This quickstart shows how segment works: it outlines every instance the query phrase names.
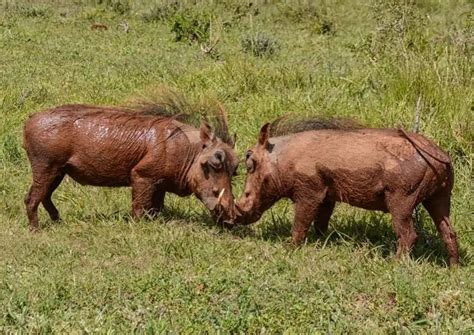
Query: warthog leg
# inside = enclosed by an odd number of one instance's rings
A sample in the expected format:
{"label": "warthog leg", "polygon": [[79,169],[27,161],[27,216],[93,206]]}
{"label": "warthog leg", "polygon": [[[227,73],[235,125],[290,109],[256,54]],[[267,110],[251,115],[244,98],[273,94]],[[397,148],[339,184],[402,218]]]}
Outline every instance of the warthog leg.
{"label": "warthog leg", "polygon": [[58,216],[57,210],[52,203],[50,198],[52,193],[61,181],[58,177],[60,172],[58,168],[43,163],[43,164],[34,163],[32,166],[33,181],[29,191],[25,199],[25,204],[29,221],[30,230],[35,231],[39,229],[38,217],[37,210],[40,203],[42,202],[48,212],[53,219]]}
{"label": "warthog leg", "polygon": [[423,201],[423,204],[432,218],[445,244],[449,257],[449,264],[454,265],[459,264],[459,258],[457,240],[457,236],[453,229],[449,219],[450,211],[450,197],[449,192],[444,193],[440,192]]}
{"label": "warthog leg", "polygon": [[55,221],[59,220],[59,213],[57,209],[53,203],[51,198],[52,194],[60,184],[62,181],[65,175],[64,173],[59,174],[61,175],[56,176],[56,177],[53,182],[50,186],[47,193],[45,198],[42,203],[45,208],[50,216],[51,220]]}
{"label": "warthog leg", "polygon": [[164,201],[166,192],[158,190],[155,189],[155,190],[152,197],[152,206],[149,212],[150,216],[155,216],[159,214],[163,208],[164,206]]}
{"label": "warthog leg", "polygon": [[152,208],[152,203],[155,187],[152,179],[141,176],[138,169],[133,169],[131,175],[132,199],[132,216],[135,218],[140,218]]}
{"label": "warthog leg", "polygon": [[396,257],[399,258],[404,254],[409,254],[417,239],[417,235],[412,218],[412,214],[414,207],[414,201],[413,196],[408,196],[405,194],[397,193],[393,194],[386,194],[386,199],[387,207],[392,217],[393,226],[398,239]]}
{"label": "warthog leg", "polygon": [[325,200],[321,205],[318,210],[318,211],[317,215],[314,220],[314,225],[316,232],[316,234],[321,235],[322,235],[327,232],[329,221],[332,214],[335,206],[335,202],[329,200]]}
{"label": "warthog leg", "polygon": [[325,192],[320,194],[312,194],[310,198],[308,195],[302,192],[301,196],[297,197],[295,204],[295,217],[293,226],[292,231],[292,239],[294,244],[297,245],[301,244],[304,240],[311,225],[315,219],[322,213],[326,210],[325,214],[327,217],[327,208],[322,210],[322,206],[325,195]]}
{"label": "warthog leg", "polygon": [[403,213],[392,213],[392,219],[395,232],[398,238],[396,257],[399,258],[403,255],[409,254],[413,247],[417,239],[417,234],[413,223],[411,211],[409,214]]}

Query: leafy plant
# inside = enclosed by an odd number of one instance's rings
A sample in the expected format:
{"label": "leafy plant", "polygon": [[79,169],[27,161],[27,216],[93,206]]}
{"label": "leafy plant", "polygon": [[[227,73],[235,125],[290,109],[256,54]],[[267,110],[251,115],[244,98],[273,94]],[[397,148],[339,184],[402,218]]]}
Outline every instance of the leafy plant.
{"label": "leafy plant", "polygon": [[210,29],[210,17],[205,14],[197,14],[189,11],[185,11],[187,12],[180,13],[174,16],[171,30],[175,35],[174,41],[180,42],[178,41],[198,42],[202,43],[209,39]]}

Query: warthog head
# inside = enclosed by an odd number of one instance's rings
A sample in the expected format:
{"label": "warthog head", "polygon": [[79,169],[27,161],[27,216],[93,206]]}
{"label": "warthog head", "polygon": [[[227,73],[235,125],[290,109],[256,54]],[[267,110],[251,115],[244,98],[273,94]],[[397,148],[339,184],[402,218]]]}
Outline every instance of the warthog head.
{"label": "warthog head", "polygon": [[245,163],[247,172],[244,190],[239,200],[235,205],[237,217],[236,218],[237,223],[248,224],[252,223],[258,220],[264,212],[274,204],[278,198],[278,186],[276,183],[279,179],[277,165],[273,162],[271,154],[271,145],[268,140],[269,138],[269,130],[270,124],[265,124],[261,129],[257,144],[246,152],[245,157]]}
{"label": "warthog head", "polygon": [[202,123],[200,130],[200,136],[202,149],[194,161],[187,176],[194,194],[198,197],[211,212],[214,218],[217,222],[229,225],[233,224],[235,217],[235,212],[234,201],[231,182],[232,176],[235,175],[238,165],[238,159],[233,148],[234,144],[233,141],[223,142],[220,138],[216,137],[211,128],[207,123]]}

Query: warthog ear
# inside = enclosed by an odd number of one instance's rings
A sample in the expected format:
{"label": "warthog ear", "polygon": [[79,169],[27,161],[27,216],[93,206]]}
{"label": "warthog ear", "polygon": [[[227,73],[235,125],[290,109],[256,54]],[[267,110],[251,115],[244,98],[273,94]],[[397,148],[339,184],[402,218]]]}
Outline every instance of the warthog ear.
{"label": "warthog ear", "polygon": [[208,145],[216,141],[216,138],[214,133],[213,132],[211,127],[207,122],[203,121],[201,122],[200,131],[200,138],[202,142],[203,145]]}
{"label": "warthog ear", "polygon": [[268,147],[268,140],[270,135],[269,133],[270,123],[266,123],[266,124],[262,126],[258,139],[258,144],[265,147],[265,148]]}

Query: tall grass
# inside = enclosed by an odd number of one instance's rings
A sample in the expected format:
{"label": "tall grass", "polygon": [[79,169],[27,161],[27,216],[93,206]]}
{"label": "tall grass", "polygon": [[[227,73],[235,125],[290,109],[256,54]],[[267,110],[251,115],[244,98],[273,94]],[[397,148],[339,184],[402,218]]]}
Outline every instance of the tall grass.
{"label": "tall grass", "polygon": [[[0,331],[5,332],[266,332],[385,333],[389,332],[468,333],[473,331],[474,288],[472,279],[474,244],[472,224],[474,217],[473,167],[474,149],[472,3],[466,0],[446,1],[423,0],[355,1],[208,1],[9,1],[0,2]],[[451,271],[445,267],[446,254],[429,217],[422,211],[420,239],[411,258],[397,262],[393,259],[396,240],[387,215],[339,205],[330,223],[330,232],[322,238],[310,237],[303,247],[295,250],[289,246],[293,206],[282,200],[255,225],[227,231],[213,225],[203,206],[193,198],[166,197],[164,214],[154,221],[134,221],[129,217],[130,193],[128,189],[109,189],[80,186],[66,178],[53,197],[64,220],[54,225],[40,209],[43,232],[30,235],[22,201],[31,181],[29,165],[21,145],[23,122],[35,111],[65,103],[120,105],[160,84],[175,88],[192,101],[221,101],[227,111],[231,132],[238,133],[237,150],[241,154],[255,142],[260,125],[290,112],[299,116],[351,117],[369,126],[413,128],[418,101],[420,132],[435,140],[453,159],[456,178],[452,204],[452,217],[460,242],[463,267]],[[278,47],[270,55],[252,51],[255,46],[266,44],[254,37],[270,38]],[[215,45],[219,57],[210,57],[201,46]],[[235,192],[238,197],[243,183],[243,173],[235,178]],[[192,37],[177,42],[177,33]],[[102,24],[108,29],[92,29],[94,24]],[[241,43],[247,39],[251,42],[247,50]],[[182,29],[173,29],[178,21]]]}

